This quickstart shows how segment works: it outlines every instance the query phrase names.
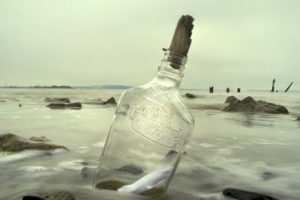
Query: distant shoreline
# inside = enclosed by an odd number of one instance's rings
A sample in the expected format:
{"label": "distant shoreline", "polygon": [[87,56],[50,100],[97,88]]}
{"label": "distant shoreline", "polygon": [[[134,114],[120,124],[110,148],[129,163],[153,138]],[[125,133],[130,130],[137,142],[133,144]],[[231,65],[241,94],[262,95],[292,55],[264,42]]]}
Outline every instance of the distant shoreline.
{"label": "distant shoreline", "polygon": [[[73,87],[66,85],[59,85],[45,86],[41,86],[37,85],[39,86],[0,86],[0,90],[1,88],[6,89],[108,89],[115,90],[113,89],[120,90],[124,90],[129,89],[134,87],[136,86],[120,85],[102,85],[82,86],[71,86]],[[180,88],[181,91],[208,91],[208,88]],[[270,92],[270,90],[262,89],[249,89],[241,92],[241,94],[245,92]],[[225,92],[225,89],[216,89],[215,92]],[[291,90],[287,93],[294,92],[300,92],[300,90],[294,89],[296,90]],[[279,93],[283,93],[285,91],[281,90],[283,91],[279,91]],[[227,93],[229,94],[232,93],[236,93],[233,91],[231,92]]]}
{"label": "distant shoreline", "polygon": [[54,85],[52,86],[4,86],[0,87],[1,88],[17,89],[21,89],[24,88],[28,89],[32,88],[35,89],[74,89],[70,86],[64,86],[66,85],[58,86]]}

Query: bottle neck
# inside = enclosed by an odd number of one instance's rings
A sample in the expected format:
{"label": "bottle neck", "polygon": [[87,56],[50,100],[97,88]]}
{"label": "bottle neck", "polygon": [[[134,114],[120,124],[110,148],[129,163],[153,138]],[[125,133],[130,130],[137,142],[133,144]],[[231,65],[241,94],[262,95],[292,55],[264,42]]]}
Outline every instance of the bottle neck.
{"label": "bottle neck", "polygon": [[185,56],[178,56],[173,54],[169,51],[165,51],[161,64],[158,68],[157,76],[155,78],[156,82],[158,82],[163,85],[167,87],[172,87],[179,88],[182,79],[184,75],[183,73],[187,59],[187,57]]}

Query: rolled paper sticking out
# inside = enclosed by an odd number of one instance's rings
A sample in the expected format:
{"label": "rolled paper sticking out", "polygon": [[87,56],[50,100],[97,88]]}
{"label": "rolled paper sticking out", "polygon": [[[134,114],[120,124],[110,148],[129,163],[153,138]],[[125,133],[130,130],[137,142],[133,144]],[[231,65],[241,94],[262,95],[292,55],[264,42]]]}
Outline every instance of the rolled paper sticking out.
{"label": "rolled paper sticking out", "polygon": [[133,184],[125,185],[122,187],[118,189],[118,191],[123,192],[125,192],[139,194],[143,193],[155,188],[159,188],[162,183],[170,176],[173,170],[173,167],[167,167],[165,168],[159,169],[154,171],[149,174],[146,175],[135,182]]}

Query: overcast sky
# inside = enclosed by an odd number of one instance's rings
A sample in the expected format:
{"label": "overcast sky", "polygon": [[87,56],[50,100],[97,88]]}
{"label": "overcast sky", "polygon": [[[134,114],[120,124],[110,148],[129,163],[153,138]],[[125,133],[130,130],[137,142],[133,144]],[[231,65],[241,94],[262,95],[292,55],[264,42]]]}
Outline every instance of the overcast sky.
{"label": "overcast sky", "polygon": [[98,85],[113,84],[140,85],[150,80],[155,74],[163,54],[161,48],[169,46],[175,27],[180,16],[184,14],[190,14],[195,18],[192,39],[192,43],[182,85],[185,88],[207,88],[210,84],[220,89],[228,87],[234,88],[239,87],[243,89],[270,89],[272,79],[276,77],[279,90],[285,89],[290,82],[294,81],[293,89],[300,89],[300,20],[300,1],[295,0],[163,0],[25,0],[0,0],[0,85],[69,85],[73,86],[84,85]]}

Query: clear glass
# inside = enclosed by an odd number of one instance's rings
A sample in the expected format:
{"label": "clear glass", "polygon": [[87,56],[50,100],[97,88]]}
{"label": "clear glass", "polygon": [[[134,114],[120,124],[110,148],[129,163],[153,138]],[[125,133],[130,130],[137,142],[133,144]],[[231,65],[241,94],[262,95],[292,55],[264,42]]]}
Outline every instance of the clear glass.
{"label": "clear glass", "polygon": [[[180,83],[183,76],[184,65],[186,61],[186,57],[176,57],[167,51],[157,74],[152,81],[142,86],[130,89],[124,92],[119,101],[104,149],[100,158],[99,164],[93,184],[97,188],[115,190],[149,196],[159,195],[165,192],[177,167],[185,146],[189,139],[194,125],[194,120],[184,104],[179,92]],[[174,69],[173,65],[179,65],[179,69]]]}

